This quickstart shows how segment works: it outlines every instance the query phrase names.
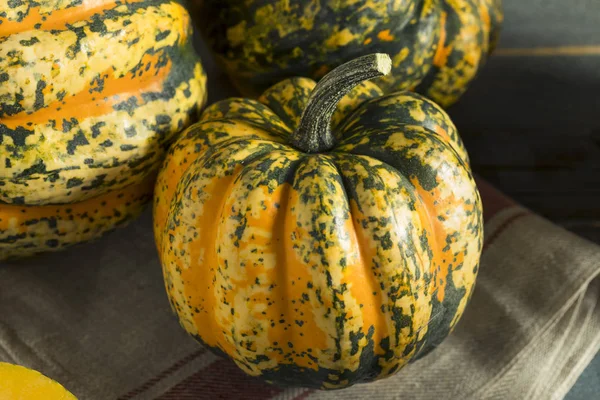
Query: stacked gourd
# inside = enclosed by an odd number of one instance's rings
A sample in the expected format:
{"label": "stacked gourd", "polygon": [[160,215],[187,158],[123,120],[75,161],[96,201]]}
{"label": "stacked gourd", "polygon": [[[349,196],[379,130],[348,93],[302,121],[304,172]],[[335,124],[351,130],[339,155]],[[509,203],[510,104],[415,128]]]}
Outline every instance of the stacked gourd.
{"label": "stacked gourd", "polygon": [[151,198],[156,170],[175,133],[190,124],[205,100],[205,76],[191,43],[191,26],[188,12],[173,0],[113,1],[83,1],[12,2],[0,1],[0,259],[59,249],[97,237],[135,217]]}
{"label": "stacked gourd", "polygon": [[[278,384],[333,389],[386,377],[436,348],[458,322],[472,293],[478,269],[483,234],[481,201],[461,138],[447,114],[430,97],[445,106],[457,101],[494,46],[501,17],[499,0],[263,1],[204,0],[194,2],[205,37],[239,89],[253,98],[233,98],[214,103],[174,141],[158,174],[154,195],[154,233],[170,302],[184,329],[215,352],[230,357],[244,372]],[[0,60],[13,69],[0,90],[3,148],[9,156],[0,184],[3,215],[13,215],[10,225],[0,225],[0,232],[17,228],[12,244],[28,243],[31,226],[45,225],[43,232],[57,245],[80,240],[90,228],[99,233],[127,213],[135,215],[174,132],[186,126],[205,98],[202,70],[190,47],[186,14],[179,5],[167,1],[103,2],[73,7],[81,13],[61,14],[59,2],[50,13],[61,17],[34,24],[17,11],[7,17],[14,31],[0,39]],[[110,58],[103,48],[118,46],[122,56]],[[96,213],[106,215],[104,228],[97,228]],[[47,50],[28,51],[43,39]],[[104,20],[91,11],[94,6],[106,15]],[[66,28],[64,38],[57,36],[58,26]],[[38,72],[24,73],[26,64]],[[33,17],[45,11],[34,7]],[[40,248],[36,233],[33,248]]]}

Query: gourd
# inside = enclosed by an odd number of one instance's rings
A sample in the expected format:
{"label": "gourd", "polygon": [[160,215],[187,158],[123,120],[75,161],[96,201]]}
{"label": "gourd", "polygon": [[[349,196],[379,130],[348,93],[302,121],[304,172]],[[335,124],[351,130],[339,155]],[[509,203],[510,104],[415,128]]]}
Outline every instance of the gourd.
{"label": "gourd", "polygon": [[43,375],[36,371],[21,366],[0,362],[0,399],[33,399],[56,400],[77,400],[74,396],[58,383]]}
{"label": "gourd", "polygon": [[112,191],[106,194],[72,204],[42,205],[31,206],[7,204],[0,204],[0,260],[12,260],[39,253],[58,251],[79,243],[93,240],[119,227],[123,226],[140,215],[151,200],[156,175],[152,174],[139,184],[134,184],[122,189]]}
{"label": "gourd", "polygon": [[432,101],[407,91],[385,95],[377,85],[366,80],[384,75],[392,68],[387,55],[375,54],[355,59],[333,70],[318,83],[306,78],[286,79],[267,90],[258,100],[234,98],[217,102],[204,111],[200,122],[190,127],[173,145],[158,175],[154,203],[154,231],[168,295],[182,326],[204,345],[231,358],[245,372],[277,384],[332,389],[386,377],[438,346],[458,322],[470,298],[477,273],[483,237],[481,200],[469,166],[468,156],[450,117]]}
{"label": "gourd", "polygon": [[[141,199],[150,199],[153,185],[150,181],[175,135],[194,121],[206,98],[206,77],[191,42],[192,27],[188,13],[177,1],[167,0],[116,1],[112,0],[52,1],[37,2],[0,0],[0,260],[6,253],[27,255],[49,247],[38,243],[54,243],[53,248],[62,248],[68,244],[90,239],[139,212]],[[64,215],[70,209],[78,211],[69,216],[69,230],[62,230],[43,220],[55,212]],[[98,208],[104,202],[110,202],[121,214],[91,221]],[[22,244],[22,251],[14,251]]]}
{"label": "gourd", "polygon": [[379,52],[391,54],[393,62],[393,74],[378,80],[377,84],[385,91],[413,90],[425,95],[445,107],[455,102],[464,92],[495,47],[503,17],[500,0],[346,0],[298,1],[272,0],[268,1],[196,0],[194,4],[199,26],[210,46],[228,71],[235,85],[247,96],[257,96],[269,86],[286,77],[308,76],[318,80],[334,67],[361,55]]}

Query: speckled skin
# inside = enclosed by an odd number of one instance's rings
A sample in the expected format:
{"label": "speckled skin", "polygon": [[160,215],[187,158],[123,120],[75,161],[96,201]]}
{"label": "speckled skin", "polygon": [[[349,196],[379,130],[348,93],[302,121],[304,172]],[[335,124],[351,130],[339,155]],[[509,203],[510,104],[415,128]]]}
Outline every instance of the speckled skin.
{"label": "speckled skin", "polygon": [[375,83],[362,83],[342,100],[332,121],[337,144],[331,151],[308,155],[288,145],[289,135],[296,127],[315,81],[297,77],[275,85],[256,100],[236,98],[218,102],[205,110],[200,122],[187,130],[171,148],[158,178],[154,203],[154,228],[169,298],[183,328],[219,354],[225,354],[247,373],[281,385],[335,389],[386,377],[435,348],[451,331],[463,313],[476,279],[483,235],[481,203],[464,148],[452,122],[438,106],[415,93],[402,92],[385,95]]}
{"label": "speckled skin", "polygon": [[228,71],[234,83],[245,96],[255,97],[271,85],[284,78],[298,76],[309,76],[317,80],[334,67],[359,56],[376,52],[391,54],[393,61],[393,75],[379,80],[379,85],[387,92],[415,89],[445,107],[455,102],[464,92],[494,47],[503,17],[500,0],[276,0],[264,1],[214,0],[193,0],[194,14],[205,37]]}
{"label": "speckled skin", "polygon": [[119,227],[123,226],[138,216],[151,201],[156,174],[152,174],[139,184],[135,184],[97,197],[73,204],[38,206],[13,205],[0,203],[0,261],[23,258],[40,253],[59,251],[76,244],[93,240]]}
{"label": "speckled skin", "polygon": [[200,62],[191,45],[191,26],[188,13],[178,2],[170,0],[73,0],[17,1],[0,0],[0,203],[38,205],[76,203],[132,185],[138,185],[155,170],[174,134],[189,125],[205,100],[205,76]]}

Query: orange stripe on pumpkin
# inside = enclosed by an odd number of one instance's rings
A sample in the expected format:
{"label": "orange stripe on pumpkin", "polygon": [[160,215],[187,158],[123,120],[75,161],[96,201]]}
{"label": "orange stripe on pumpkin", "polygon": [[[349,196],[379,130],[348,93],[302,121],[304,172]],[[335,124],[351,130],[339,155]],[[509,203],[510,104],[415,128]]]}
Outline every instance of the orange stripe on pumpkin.
{"label": "orange stripe on pumpkin", "polygon": [[81,215],[87,212],[96,219],[100,220],[105,217],[112,217],[115,209],[144,195],[151,195],[154,186],[155,174],[150,174],[145,180],[138,184],[132,185],[120,190],[116,190],[108,193],[82,202],[60,205],[30,206],[6,204],[0,202],[0,231],[15,229],[18,234],[35,230],[26,224],[27,221],[39,219],[56,217],[61,218],[67,218],[71,215]]}
{"label": "orange stripe on pumpkin", "polygon": [[102,92],[97,92],[96,87],[90,84],[80,92],[61,101],[55,101],[49,106],[32,113],[22,112],[13,116],[2,119],[2,124],[11,129],[15,129],[20,126],[49,124],[51,120],[59,122],[64,119],[68,120],[72,118],[81,119],[104,115],[113,112],[113,106],[132,96],[136,96],[140,100],[139,105],[143,104],[141,93],[161,90],[163,82],[169,73],[172,65],[170,61],[164,66],[156,68],[156,64],[159,62],[160,54],[153,55],[145,54],[141,61],[141,65],[154,64],[153,68],[143,72],[142,76],[130,75],[120,78],[114,76],[112,70],[105,71],[99,75],[105,77]]}
{"label": "orange stripe on pumpkin", "polygon": [[[306,227],[298,227],[298,218],[293,210],[298,209],[303,202],[299,193],[288,184],[282,184],[285,188],[285,199],[283,196],[279,214],[283,214],[282,220],[278,222],[280,226],[276,228],[273,240],[274,248],[277,253],[277,264],[279,268],[285,268],[287,275],[286,293],[282,293],[284,301],[302,298],[303,292],[307,291],[307,284],[313,281],[310,271],[310,266],[298,257],[294,248],[296,238],[302,238],[308,235]],[[322,351],[328,348],[327,336],[319,324],[313,311],[314,307],[309,300],[304,303],[298,301],[294,306],[297,310],[288,310],[286,317],[290,319],[295,318],[303,319],[304,323],[301,328],[295,326],[292,330],[291,341],[294,345],[297,353],[293,363],[303,367],[317,369],[317,365],[307,358],[300,355],[300,353],[318,350]],[[330,307],[334,305],[325,298],[323,307]],[[277,338],[277,333],[273,332],[272,338]],[[293,286],[292,281],[300,282]],[[299,336],[302,330],[305,336]]]}
{"label": "orange stripe on pumpkin", "polygon": [[[197,307],[199,311],[193,317],[194,322],[200,336],[207,345],[214,347],[219,347],[228,354],[235,354],[235,347],[226,340],[224,333],[215,319],[216,299],[214,283],[219,263],[215,239],[217,235],[217,231],[219,222],[225,202],[235,179],[239,174],[242,167],[238,166],[234,174],[213,179],[208,187],[204,189],[210,196],[204,204],[204,210],[209,210],[198,216],[195,222],[195,226],[200,227],[197,238],[189,244],[181,243],[177,252],[169,254],[180,270],[181,279],[185,284],[185,295],[191,305]],[[181,258],[177,257],[179,250],[190,250],[190,265],[184,266]],[[192,191],[191,200],[195,202],[199,202],[197,191]],[[168,266],[169,259],[163,264]]]}
{"label": "orange stripe on pumpkin", "polygon": [[388,29],[378,33],[377,37],[382,41],[392,41],[394,40],[394,36],[391,33],[389,29]]}
{"label": "orange stripe on pumpkin", "polygon": [[363,307],[361,313],[363,320],[363,332],[367,333],[372,325],[374,331],[372,339],[374,343],[374,353],[381,355],[385,353],[380,344],[383,334],[386,330],[386,322],[381,310],[383,304],[382,297],[382,290],[376,277],[371,269],[373,262],[377,255],[377,249],[372,247],[370,243],[371,239],[365,230],[359,225],[361,220],[368,220],[360,210],[355,200],[351,200],[350,204],[352,221],[349,221],[350,225],[347,229],[352,238],[353,246],[356,246],[359,250],[361,265],[354,267],[352,273],[348,274],[352,294]]}
{"label": "orange stripe on pumpkin", "polygon": [[[32,30],[63,30],[67,29],[67,25],[73,24],[79,21],[87,20],[93,15],[112,8],[116,5],[116,0],[84,0],[79,6],[71,7],[66,9],[56,10],[49,13],[40,13],[40,7],[31,7],[26,17],[21,22],[13,21],[0,17],[0,37],[5,37],[14,34]],[[122,0],[121,4],[136,3],[143,0]],[[34,27],[38,24],[39,28]]]}
{"label": "orange stripe on pumpkin", "polygon": [[447,16],[446,12],[442,12],[440,20],[440,37],[438,43],[437,49],[433,59],[433,65],[440,68],[446,65],[447,59],[452,50],[452,46],[445,47],[445,44],[447,36],[446,24]]}
{"label": "orange stripe on pumpkin", "polygon": [[[442,223],[438,220],[439,210],[443,208],[451,208],[460,204],[452,197],[444,200],[447,203],[451,203],[451,207],[444,207],[444,205],[439,203],[442,198],[438,193],[438,189],[429,192],[421,187],[417,179],[415,178],[411,180],[419,197],[421,207],[425,208],[419,215],[426,215],[429,217],[423,220],[423,225],[426,230],[433,257],[431,265],[431,273],[437,278],[432,286],[436,292],[438,301],[442,302],[445,296],[445,290],[449,268],[449,264],[457,265],[462,263],[464,256],[461,252],[456,261],[453,261],[454,256],[450,250],[446,251],[442,250],[446,247],[446,239],[447,233]],[[437,274],[434,273],[437,268],[438,270]]]}

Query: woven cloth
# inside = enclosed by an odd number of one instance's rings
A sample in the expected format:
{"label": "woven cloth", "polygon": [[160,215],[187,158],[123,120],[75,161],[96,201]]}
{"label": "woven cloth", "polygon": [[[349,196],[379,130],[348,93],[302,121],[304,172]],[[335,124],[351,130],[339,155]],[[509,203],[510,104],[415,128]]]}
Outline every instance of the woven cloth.
{"label": "woven cloth", "polygon": [[325,392],[302,389],[283,390],[246,376],[232,363],[203,349],[181,329],[169,306],[152,237],[151,216],[147,212],[141,220],[95,243],[80,246],[64,253],[42,256],[13,265],[0,265],[0,360],[21,364],[38,370],[62,383],[81,399],[278,399],[561,399],[600,347],[600,247],[570,233],[515,204],[484,182],[478,181],[484,201],[486,241],[478,281],[471,302],[453,334],[434,352],[390,378],[337,391]]}

